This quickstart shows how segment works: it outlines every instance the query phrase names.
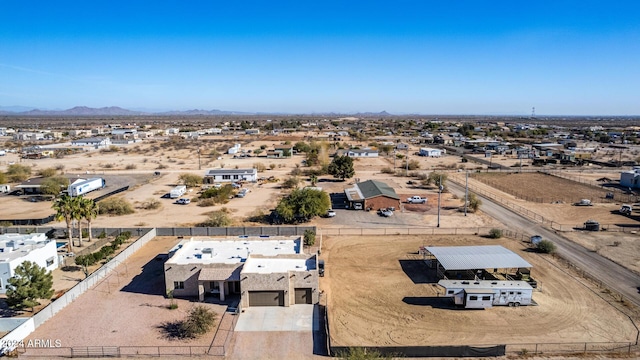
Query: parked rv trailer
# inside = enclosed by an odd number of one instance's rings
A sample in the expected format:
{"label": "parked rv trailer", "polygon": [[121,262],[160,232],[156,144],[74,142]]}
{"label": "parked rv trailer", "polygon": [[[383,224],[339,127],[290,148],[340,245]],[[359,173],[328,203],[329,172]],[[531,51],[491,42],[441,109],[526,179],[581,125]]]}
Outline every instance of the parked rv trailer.
{"label": "parked rv trailer", "polygon": [[171,190],[170,194],[170,198],[178,198],[185,194],[186,192],[186,186],[184,185],[178,185]]}
{"label": "parked rv trailer", "polygon": [[9,184],[4,184],[0,185],[0,192],[5,193],[7,193],[11,191],[11,188]]}
{"label": "parked rv trailer", "polygon": [[92,178],[90,179],[77,181],[73,183],[68,186],[68,192],[69,196],[74,197],[82,195],[95,190],[101,189],[105,187],[105,180],[102,178]]}
{"label": "parked rv trailer", "polygon": [[478,281],[454,280],[441,280],[437,283],[445,289],[445,296],[453,298],[455,305],[467,308],[483,309],[501,305],[506,306],[510,306],[531,305],[533,289],[526,281],[500,281],[482,280]]}

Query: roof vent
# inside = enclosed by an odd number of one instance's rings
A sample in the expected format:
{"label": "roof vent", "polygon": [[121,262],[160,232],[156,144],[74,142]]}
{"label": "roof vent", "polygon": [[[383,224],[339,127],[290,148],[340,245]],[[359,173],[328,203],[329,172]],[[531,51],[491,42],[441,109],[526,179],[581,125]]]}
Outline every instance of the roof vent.
{"label": "roof vent", "polygon": [[203,248],[202,251],[202,253],[213,253],[213,249],[211,248]]}
{"label": "roof vent", "polygon": [[497,285],[497,282],[491,282],[492,285]]}
{"label": "roof vent", "polygon": [[470,283],[467,281],[462,281],[461,284],[462,284],[466,285]]}

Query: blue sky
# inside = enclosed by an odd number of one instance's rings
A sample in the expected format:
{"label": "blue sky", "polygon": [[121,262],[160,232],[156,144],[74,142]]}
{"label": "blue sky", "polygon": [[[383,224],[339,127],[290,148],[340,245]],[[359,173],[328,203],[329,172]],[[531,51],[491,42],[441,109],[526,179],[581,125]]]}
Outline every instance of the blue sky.
{"label": "blue sky", "polygon": [[636,1],[400,1],[169,1],[23,1],[7,0],[0,2],[0,106],[18,105],[51,109],[116,106],[132,109],[168,110],[207,109],[300,113],[323,112],[374,112],[438,114],[529,114],[534,106],[538,115],[640,115],[640,2]]}

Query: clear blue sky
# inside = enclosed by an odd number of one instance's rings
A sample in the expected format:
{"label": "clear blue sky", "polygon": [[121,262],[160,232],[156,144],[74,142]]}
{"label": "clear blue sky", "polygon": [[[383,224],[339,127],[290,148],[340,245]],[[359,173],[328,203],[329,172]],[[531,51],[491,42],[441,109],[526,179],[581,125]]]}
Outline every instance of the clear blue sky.
{"label": "clear blue sky", "polygon": [[79,105],[93,107],[116,106],[132,109],[210,109],[276,112],[374,112],[440,114],[529,114],[534,106],[538,115],[640,114],[640,1],[454,1],[347,1],[343,0],[301,1],[101,1],[0,1],[0,106],[18,105],[61,110]]}

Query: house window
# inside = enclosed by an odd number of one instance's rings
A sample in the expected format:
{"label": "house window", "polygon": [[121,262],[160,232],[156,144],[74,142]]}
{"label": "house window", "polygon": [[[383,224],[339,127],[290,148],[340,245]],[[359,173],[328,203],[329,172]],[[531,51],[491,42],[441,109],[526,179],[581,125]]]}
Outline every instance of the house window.
{"label": "house window", "polygon": [[517,295],[521,295],[522,293],[521,292],[517,292]]}
{"label": "house window", "polygon": [[222,175],[222,179],[225,180],[229,180],[231,179],[231,175]]}
{"label": "house window", "polygon": [[478,299],[478,297],[476,296],[471,296],[470,295],[469,300],[473,301],[477,301]]}
{"label": "house window", "polygon": [[46,260],[46,267],[48,267],[54,264],[54,258],[52,257]]}
{"label": "house window", "polygon": [[510,294],[508,295],[514,295],[514,292],[512,291],[508,293]]}
{"label": "house window", "polygon": [[491,300],[491,297],[489,296],[483,296],[482,299],[483,301],[487,301]]}
{"label": "house window", "polygon": [[174,289],[184,289],[184,282],[182,281],[174,281]]}
{"label": "house window", "polygon": [[219,283],[216,281],[212,281],[211,280],[210,285],[211,290],[218,290],[218,291],[220,290]]}
{"label": "house window", "polygon": [[233,179],[234,178],[235,179],[239,179],[239,175],[234,175]]}
{"label": "house window", "polygon": [[449,294],[454,294],[454,291],[453,290],[449,290],[448,293]]}

